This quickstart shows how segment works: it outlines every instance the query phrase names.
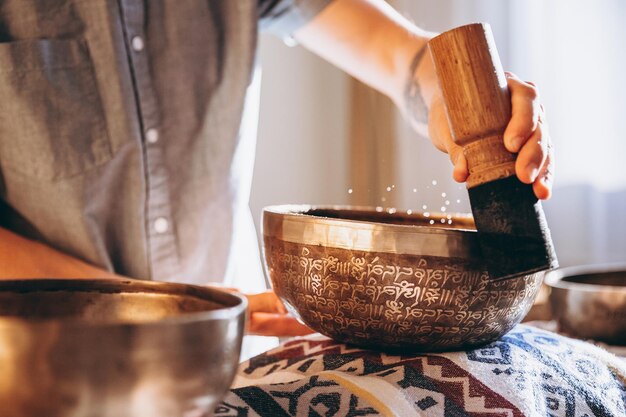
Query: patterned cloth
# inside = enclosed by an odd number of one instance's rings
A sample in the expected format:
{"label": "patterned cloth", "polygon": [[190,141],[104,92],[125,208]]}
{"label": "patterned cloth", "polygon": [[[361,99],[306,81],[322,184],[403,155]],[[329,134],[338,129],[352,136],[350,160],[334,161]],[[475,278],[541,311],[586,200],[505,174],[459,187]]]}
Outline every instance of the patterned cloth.
{"label": "patterned cloth", "polygon": [[561,417],[626,417],[626,363],[596,346],[524,325],[520,325],[499,340],[481,348],[465,352],[457,352],[398,356],[346,346],[319,335],[291,340],[279,347],[242,363],[235,384],[216,411],[216,417],[349,416],[387,416],[502,417],[532,416]]}

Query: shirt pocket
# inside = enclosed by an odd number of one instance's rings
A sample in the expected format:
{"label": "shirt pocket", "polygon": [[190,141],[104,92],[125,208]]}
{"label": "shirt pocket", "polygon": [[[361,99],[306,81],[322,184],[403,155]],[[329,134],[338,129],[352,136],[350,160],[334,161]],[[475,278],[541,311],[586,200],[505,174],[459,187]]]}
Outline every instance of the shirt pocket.
{"label": "shirt pocket", "polygon": [[0,162],[3,172],[11,171],[42,180],[57,180],[75,176],[111,159],[111,149],[96,80],[86,43],[77,39],[40,39],[0,43]]}

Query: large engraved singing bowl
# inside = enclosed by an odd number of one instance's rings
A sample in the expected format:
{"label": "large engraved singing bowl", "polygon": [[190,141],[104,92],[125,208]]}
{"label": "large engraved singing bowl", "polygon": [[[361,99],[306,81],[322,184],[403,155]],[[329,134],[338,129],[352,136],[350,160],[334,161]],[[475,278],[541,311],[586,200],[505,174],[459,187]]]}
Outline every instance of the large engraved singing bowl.
{"label": "large engraved singing bowl", "polygon": [[579,266],[559,269],[549,273],[546,278],[546,283],[551,289],[550,299],[553,317],[557,321],[560,331],[574,337],[585,339],[593,339],[616,345],[626,346],[626,264],[598,265]]}
{"label": "large engraved singing bowl", "polygon": [[282,298],[290,312],[313,329],[336,340],[347,343],[386,350],[415,351],[433,351],[456,350],[481,345],[497,339],[521,321],[532,305],[541,285],[543,272],[503,281],[491,281],[480,253],[472,218],[466,215],[440,215],[424,213],[405,214],[366,208],[315,208],[307,206],[274,206],[263,209],[264,256],[266,269],[275,291]]}
{"label": "large engraved singing bowl", "polygon": [[188,285],[155,282],[122,280],[17,280],[0,282],[0,416],[5,417],[147,417],[198,416],[209,415],[230,386],[236,372],[244,327],[246,301],[241,297],[213,289]]}

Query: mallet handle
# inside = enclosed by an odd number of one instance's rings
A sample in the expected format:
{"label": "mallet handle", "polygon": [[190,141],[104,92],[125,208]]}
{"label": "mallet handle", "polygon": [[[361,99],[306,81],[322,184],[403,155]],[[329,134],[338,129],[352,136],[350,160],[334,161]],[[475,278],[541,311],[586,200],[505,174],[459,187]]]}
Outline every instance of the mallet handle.
{"label": "mallet handle", "polygon": [[507,151],[503,142],[503,133],[511,117],[511,103],[505,75],[503,70],[489,24],[476,23],[449,30],[428,42],[447,109],[447,113],[454,141],[461,146],[468,163],[470,175],[467,181],[467,187],[471,188],[495,180],[515,175],[515,155]]}

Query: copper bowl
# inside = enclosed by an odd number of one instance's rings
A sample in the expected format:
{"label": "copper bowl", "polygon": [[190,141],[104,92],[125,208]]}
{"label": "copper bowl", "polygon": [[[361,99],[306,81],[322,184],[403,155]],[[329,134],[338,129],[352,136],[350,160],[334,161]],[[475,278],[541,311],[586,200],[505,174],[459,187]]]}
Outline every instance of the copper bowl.
{"label": "copper bowl", "polygon": [[59,417],[63,416],[116,417],[160,417],[209,415],[230,386],[237,368],[244,327],[246,300],[239,296],[209,288],[170,283],[126,280],[16,280],[0,282],[0,417]]}
{"label": "copper bowl", "polygon": [[626,346],[626,264],[606,265],[582,266],[565,268],[550,272],[546,278],[546,284],[551,287],[550,302],[553,317],[557,322],[560,331],[574,337],[585,339],[593,339],[615,345]]}
{"label": "copper bowl", "polygon": [[271,206],[263,210],[264,259],[267,273],[277,294],[282,298],[290,312],[313,329],[338,341],[386,350],[417,351],[437,351],[462,349],[485,344],[498,338],[522,320],[532,305],[541,285],[543,272],[503,281],[491,281],[480,253],[473,221],[469,215],[452,215],[421,213],[408,214],[378,209],[338,207],[333,208],[302,206]]}

